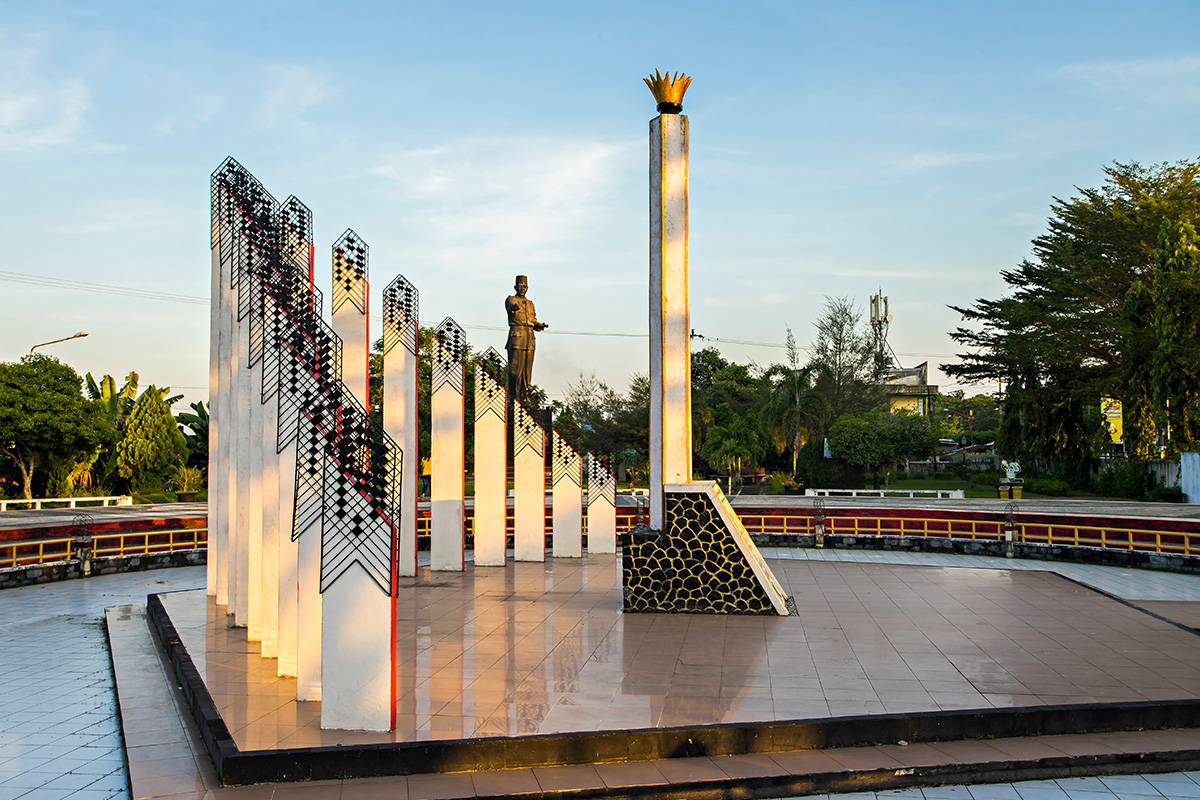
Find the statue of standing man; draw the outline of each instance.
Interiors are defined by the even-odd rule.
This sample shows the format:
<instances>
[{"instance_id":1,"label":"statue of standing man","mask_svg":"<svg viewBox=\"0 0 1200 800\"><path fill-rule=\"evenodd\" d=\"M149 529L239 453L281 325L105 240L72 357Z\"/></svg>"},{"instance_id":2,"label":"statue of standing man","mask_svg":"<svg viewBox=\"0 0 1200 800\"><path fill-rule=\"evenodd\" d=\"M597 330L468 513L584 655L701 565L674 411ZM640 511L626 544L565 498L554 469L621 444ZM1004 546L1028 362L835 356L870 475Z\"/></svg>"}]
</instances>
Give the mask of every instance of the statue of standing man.
<instances>
[{"instance_id":1,"label":"statue of standing man","mask_svg":"<svg viewBox=\"0 0 1200 800\"><path fill-rule=\"evenodd\" d=\"M517 275L515 283L516 294L506 298L505 305L508 318L509 332L506 348L508 355L508 397L518 399L523 403L528 404L535 350L535 332L547 329L548 325L537 320L534 304L525 297L528 289L527 276Z\"/></svg>"}]
</instances>

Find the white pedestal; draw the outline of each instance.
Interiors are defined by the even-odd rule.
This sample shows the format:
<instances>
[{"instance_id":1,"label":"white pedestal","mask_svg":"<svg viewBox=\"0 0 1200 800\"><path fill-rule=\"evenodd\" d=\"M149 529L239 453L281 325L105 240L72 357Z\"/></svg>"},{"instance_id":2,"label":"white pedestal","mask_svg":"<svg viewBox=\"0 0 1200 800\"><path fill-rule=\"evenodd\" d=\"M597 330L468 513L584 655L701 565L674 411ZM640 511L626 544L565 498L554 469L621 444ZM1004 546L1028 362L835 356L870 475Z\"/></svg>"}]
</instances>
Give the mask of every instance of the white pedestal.
<instances>
[{"instance_id":1,"label":"white pedestal","mask_svg":"<svg viewBox=\"0 0 1200 800\"><path fill-rule=\"evenodd\" d=\"M488 374L480 363L475 367L475 416L474 439L475 452L474 539L474 566L505 566L507 559L507 462L506 433L507 389Z\"/></svg>"},{"instance_id":2,"label":"white pedestal","mask_svg":"<svg viewBox=\"0 0 1200 800\"><path fill-rule=\"evenodd\" d=\"M520 403L513 403L514 428L513 433L514 463L514 549L515 561L545 561L545 447L543 430Z\"/></svg>"},{"instance_id":3,"label":"white pedestal","mask_svg":"<svg viewBox=\"0 0 1200 800\"><path fill-rule=\"evenodd\" d=\"M404 453L402 503L398 536L398 575L416 576L417 558L418 480L420 467L418 436L417 376L419 331L418 292L403 276L398 276L383 291L384 328L383 387L383 428Z\"/></svg>"},{"instance_id":4,"label":"white pedestal","mask_svg":"<svg viewBox=\"0 0 1200 800\"><path fill-rule=\"evenodd\" d=\"M552 431L552 475L553 539L552 552L554 557L582 557L582 458L556 431Z\"/></svg>"},{"instance_id":5,"label":"white pedestal","mask_svg":"<svg viewBox=\"0 0 1200 800\"><path fill-rule=\"evenodd\" d=\"M464 567L464 393L465 370L456 350L442 341L435 335L433 339L433 385L431 401L431 503L430 552L431 568L436 571L462 571Z\"/></svg>"},{"instance_id":6,"label":"white pedestal","mask_svg":"<svg viewBox=\"0 0 1200 800\"><path fill-rule=\"evenodd\" d=\"M323 672L321 695L321 728L388 732L395 727L396 691L395 648L395 604L362 569L355 566L340 576L322 595L322 608L326 621L322 628L321 646L326 667Z\"/></svg>"},{"instance_id":7,"label":"white pedestal","mask_svg":"<svg viewBox=\"0 0 1200 800\"><path fill-rule=\"evenodd\" d=\"M615 477L611 469L602 459L590 453L587 456L588 484L587 499L587 537L589 554L616 553Z\"/></svg>"},{"instance_id":8,"label":"white pedestal","mask_svg":"<svg viewBox=\"0 0 1200 800\"><path fill-rule=\"evenodd\" d=\"M663 523L663 484L689 483L692 477L691 460L692 446L691 423L688 276L688 121L686 115L662 114L650 122L650 361L650 526L661 530Z\"/></svg>"}]
</instances>

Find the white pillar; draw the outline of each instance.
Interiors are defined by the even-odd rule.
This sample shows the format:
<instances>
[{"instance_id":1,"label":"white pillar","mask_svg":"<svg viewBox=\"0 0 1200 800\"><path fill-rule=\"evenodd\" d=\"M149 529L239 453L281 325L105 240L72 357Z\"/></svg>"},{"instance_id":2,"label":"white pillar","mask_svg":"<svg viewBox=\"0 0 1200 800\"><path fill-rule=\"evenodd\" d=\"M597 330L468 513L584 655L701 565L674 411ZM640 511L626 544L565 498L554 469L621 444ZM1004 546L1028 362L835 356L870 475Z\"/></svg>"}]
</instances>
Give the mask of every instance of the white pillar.
<instances>
[{"instance_id":1,"label":"white pillar","mask_svg":"<svg viewBox=\"0 0 1200 800\"><path fill-rule=\"evenodd\" d=\"M554 557L582 557L582 458L556 431L552 431L552 472L553 544L552 551Z\"/></svg>"},{"instance_id":2,"label":"white pillar","mask_svg":"<svg viewBox=\"0 0 1200 800\"><path fill-rule=\"evenodd\" d=\"M616 553L615 490L616 484L609 460L590 453L587 456L587 538L589 554Z\"/></svg>"},{"instance_id":3,"label":"white pillar","mask_svg":"<svg viewBox=\"0 0 1200 800\"><path fill-rule=\"evenodd\" d=\"M262 559L262 657L278 658L279 618L280 539L285 536L290 537L290 528L285 532L280 529L280 461L277 452L278 407L278 395L275 391L262 407L261 448L263 457L262 486L262 526L263 536Z\"/></svg>"},{"instance_id":4,"label":"white pillar","mask_svg":"<svg viewBox=\"0 0 1200 800\"><path fill-rule=\"evenodd\" d=\"M517 561L545 561L545 445L543 429L520 402L513 402L514 492L514 554Z\"/></svg>"},{"instance_id":5,"label":"white pillar","mask_svg":"<svg viewBox=\"0 0 1200 800\"><path fill-rule=\"evenodd\" d=\"M297 701L318 701L322 699L322 597L320 590L322 526L319 518L300 534L297 544L297 568L298 590L297 617Z\"/></svg>"},{"instance_id":6,"label":"white pillar","mask_svg":"<svg viewBox=\"0 0 1200 800\"><path fill-rule=\"evenodd\" d=\"M394 598L385 593L360 568L352 567L326 588L322 596L323 612L328 619L322 629L322 648L328 668L324 673L321 701L321 728L385 731L395 729L396 691Z\"/></svg>"},{"instance_id":7,"label":"white pillar","mask_svg":"<svg viewBox=\"0 0 1200 800\"><path fill-rule=\"evenodd\" d=\"M650 420L650 526L661 530L663 523L663 485L691 482L692 459L688 288L688 119L680 113L664 113L650 121L650 362L651 401Z\"/></svg>"},{"instance_id":8,"label":"white pillar","mask_svg":"<svg viewBox=\"0 0 1200 800\"><path fill-rule=\"evenodd\" d=\"M247 530L248 544L247 641L261 641L264 612L263 571L264 546L263 507L263 475L264 463L263 440L264 411L261 399L261 391L263 364L260 353L258 358L249 370L249 423L242 435L247 439L249 459L249 473L247 477ZM253 326L260 326L262 321L254 321Z\"/></svg>"},{"instance_id":9,"label":"white pillar","mask_svg":"<svg viewBox=\"0 0 1200 800\"><path fill-rule=\"evenodd\" d=\"M366 266L367 247L352 230L347 230L333 247L333 283L330 295L333 331L342 339L342 381L365 411L369 411L368 398L369 369L368 365L369 332L368 327L369 287Z\"/></svg>"},{"instance_id":10,"label":"white pillar","mask_svg":"<svg viewBox=\"0 0 1200 800\"><path fill-rule=\"evenodd\" d=\"M218 550L216 603L226 607L226 614L233 614L232 604L236 579L236 570L234 566L236 547L236 503L237 473L236 446L238 423L236 400L236 296L232 283L235 266L231 252L222 266L219 397L221 435L218 441L220 471L214 477L210 472L209 491L218 494L219 526L217 530Z\"/></svg>"},{"instance_id":11,"label":"white pillar","mask_svg":"<svg viewBox=\"0 0 1200 800\"><path fill-rule=\"evenodd\" d=\"M383 333L384 345L383 368L383 429L403 451L402 504L398 535L398 575L416 576L417 554L418 481L420 469L418 441L417 371L419 348L419 295L415 287L402 276L397 276L383 291Z\"/></svg>"},{"instance_id":12,"label":"white pillar","mask_svg":"<svg viewBox=\"0 0 1200 800\"><path fill-rule=\"evenodd\" d=\"M249 434L250 414L250 375L248 354L249 318L248 314L238 321L234 351L236 355L231 366L236 373L237 432L235 446L237 463L236 488L236 499L234 511L235 528L231 532L231 548L234 560L233 569L235 573L231 606L237 627L247 627L249 620L250 508L249 500L251 465L251 446ZM238 280L249 281L244 273Z\"/></svg>"},{"instance_id":13,"label":"white pillar","mask_svg":"<svg viewBox=\"0 0 1200 800\"><path fill-rule=\"evenodd\" d=\"M461 571L464 567L464 459L465 367L461 359L466 343L465 335L454 321L448 318L435 329L432 341L431 454L431 496L430 557L432 570Z\"/></svg>"},{"instance_id":14,"label":"white pillar","mask_svg":"<svg viewBox=\"0 0 1200 800\"><path fill-rule=\"evenodd\" d=\"M209 416L208 437L208 475L206 593L211 596L217 596L218 564L224 557L224 542L219 534L221 526L221 498L224 494L218 488L218 478L222 473L223 467L219 450L220 432L220 377L222 364L220 346L221 330L223 325L222 308L222 263L219 244L220 231L216 227L212 232L210 314Z\"/></svg>"},{"instance_id":15,"label":"white pillar","mask_svg":"<svg viewBox=\"0 0 1200 800\"><path fill-rule=\"evenodd\" d=\"M278 532L279 571L277 584L278 598L278 618L277 673L280 677L297 675L298 648L298 605L299 587L298 564L298 541L292 538L295 495L295 481L297 445L293 440L279 453L278 510L279 519Z\"/></svg>"},{"instance_id":16,"label":"white pillar","mask_svg":"<svg viewBox=\"0 0 1200 800\"><path fill-rule=\"evenodd\" d=\"M493 378L485 369L485 363L482 359L475 367L474 483L474 565L479 566L505 566L507 558L507 456L506 449L507 393L505 385ZM499 354L490 349L484 359L499 364L506 374L507 368Z\"/></svg>"}]
</instances>

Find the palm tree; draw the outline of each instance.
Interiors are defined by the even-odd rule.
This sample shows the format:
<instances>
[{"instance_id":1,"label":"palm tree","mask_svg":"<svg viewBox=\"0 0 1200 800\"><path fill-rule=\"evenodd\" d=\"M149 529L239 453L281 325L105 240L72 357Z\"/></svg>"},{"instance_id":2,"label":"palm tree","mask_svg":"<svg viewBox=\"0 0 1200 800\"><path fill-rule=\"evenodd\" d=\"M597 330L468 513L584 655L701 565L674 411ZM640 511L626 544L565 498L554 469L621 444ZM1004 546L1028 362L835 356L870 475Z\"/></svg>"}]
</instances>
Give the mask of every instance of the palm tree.
<instances>
[{"instance_id":1,"label":"palm tree","mask_svg":"<svg viewBox=\"0 0 1200 800\"><path fill-rule=\"evenodd\" d=\"M730 413L725 416L726 421L722 424L714 424L709 427L703 444L700 450L700 455L713 466L719 464L729 472L728 491L732 494L733 477L740 474L743 461L754 460L761 452L759 438L754 428L746 418L741 416L734 416ZM724 410L728 411L727 405Z\"/></svg>"},{"instance_id":2,"label":"palm tree","mask_svg":"<svg viewBox=\"0 0 1200 800\"><path fill-rule=\"evenodd\" d=\"M769 428L779 441L792 441L792 473L796 473L798 453L808 439L824 430L832 415L832 406L827 396L815 388L820 379L829 380L829 368L819 361L800 368L799 354L792 331L787 329L787 345L788 365L775 364L767 370L766 377L770 383L770 393L767 404L766 413Z\"/></svg>"}]
</instances>

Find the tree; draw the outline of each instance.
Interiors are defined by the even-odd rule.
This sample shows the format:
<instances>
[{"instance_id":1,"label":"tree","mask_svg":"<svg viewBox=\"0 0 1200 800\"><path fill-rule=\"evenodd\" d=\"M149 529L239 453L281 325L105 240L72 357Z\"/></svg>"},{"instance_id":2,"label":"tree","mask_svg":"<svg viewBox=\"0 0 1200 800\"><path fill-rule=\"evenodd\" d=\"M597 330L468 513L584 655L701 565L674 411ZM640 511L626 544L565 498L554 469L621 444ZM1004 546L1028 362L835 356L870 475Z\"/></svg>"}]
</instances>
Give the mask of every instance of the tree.
<instances>
[{"instance_id":1,"label":"tree","mask_svg":"<svg viewBox=\"0 0 1200 800\"><path fill-rule=\"evenodd\" d=\"M1175 220L1164 219L1160 229L1153 286L1154 322L1157 345L1153 358L1153 392L1156 405L1164 410L1169 431L1168 446L1173 455L1181 443L1186 447L1193 437L1186 412L1187 407L1195 400L1200 389L1200 293L1200 253L1197 249L1197 232L1187 219Z\"/></svg>"},{"instance_id":2,"label":"tree","mask_svg":"<svg viewBox=\"0 0 1200 800\"><path fill-rule=\"evenodd\" d=\"M179 425L184 426L190 430L191 434L184 432L187 441L188 451L187 466L207 469L209 451L209 404L201 401L197 401L190 404L193 412L182 412L176 415L176 420Z\"/></svg>"},{"instance_id":3,"label":"tree","mask_svg":"<svg viewBox=\"0 0 1200 800\"><path fill-rule=\"evenodd\" d=\"M734 475L739 476L744 461L751 461L760 455L761 447L757 432L746 417L733 412L727 404L721 403L715 411L716 422L708 427L703 445L700 450L700 455L713 467L719 466L725 468L729 475L728 491L733 492Z\"/></svg>"},{"instance_id":4,"label":"tree","mask_svg":"<svg viewBox=\"0 0 1200 800\"><path fill-rule=\"evenodd\" d=\"M122 478L129 479L136 489L156 488L168 471L173 469L186 459L187 445L185 437L177 427L169 407L163 396L164 392L151 385L137 399L126 421L124 434L117 447L119 473Z\"/></svg>"},{"instance_id":5,"label":"tree","mask_svg":"<svg viewBox=\"0 0 1200 800\"><path fill-rule=\"evenodd\" d=\"M48 468L57 460L84 458L97 448L112 441L116 433L98 403L84 399L82 392L82 380L73 369L51 357L38 354L22 358L20 362L0 364L0 451L12 459L20 473L24 497L31 500L34 475L37 468Z\"/></svg>"},{"instance_id":6,"label":"tree","mask_svg":"<svg viewBox=\"0 0 1200 800\"><path fill-rule=\"evenodd\" d=\"M827 368L817 361L804 367L800 367L799 354L792 331L788 327L786 343L787 365L775 364L766 370L765 377L769 384L769 398L766 410L767 425L778 440L790 441L792 452L792 474L796 472L799 452L809 438L824 430L833 413L829 400L815 389L815 381Z\"/></svg>"},{"instance_id":7,"label":"tree","mask_svg":"<svg viewBox=\"0 0 1200 800\"><path fill-rule=\"evenodd\" d=\"M967 381L1004 381L1006 392L999 448L1002 454L1038 464L1069 479L1083 480L1097 441L1099 397L1113 396L1133 411L1137 436L1152 425L1152 416L1165 411L1164 355L1158 358L1159 393L1155 396L1142 368L1146 355L1159 351L1167 331L1159 317L1179 312L1189 277L1179 285L1163 276L1191 273L1188 237L1184 222L1194 226L1200 214L1200 160L1150 167L1118 163L1105 168L1106 180L1100 189L1079 189L1079 197L1053 200L1048 231L1033 241L1033 258L1002 274L1012 293L997 300L980 299L968 308L953 307L971 327L959 327L950 336L966 348L958 364L941 365L947 375ZM1185 324L1176 343L1189 348ZM1165 221L1174 226L1165 240L1159 238ZM1175 246L1176 256L1163 255Z\"/></svg>"},{"instance_id":8,"label":"tree","mask_svg":"<svg viewBox=\"0 0 1200 800\"><path fill-rule=\"evenodd\" d=\"M928 458L936 449L937 437L933 424L925 417L906 411L891 413L880 410L874 410L861 415L846 415L834 422L829 431L829 446L837 457L872 470L875 474L875 485L878 489L878 473L883 467L908 458Z\"/></svg>"},{"instance_id":9,"label":"tree","mask_svg":"<svg viewBox=\"0 0 1200 800\"><path fill-rule=\"evenodd\" d=\"M813 345L812 361L825 366L817 375L816 388L826 398L834 418L847 414L859 414L879 406L885 398L883 390L877 383L882 376L876 373L877 362L873 338L862 328L860 311L845 297L827 298L824 311L815 324L818 333Z\"/></svg>"}]
</instances>

